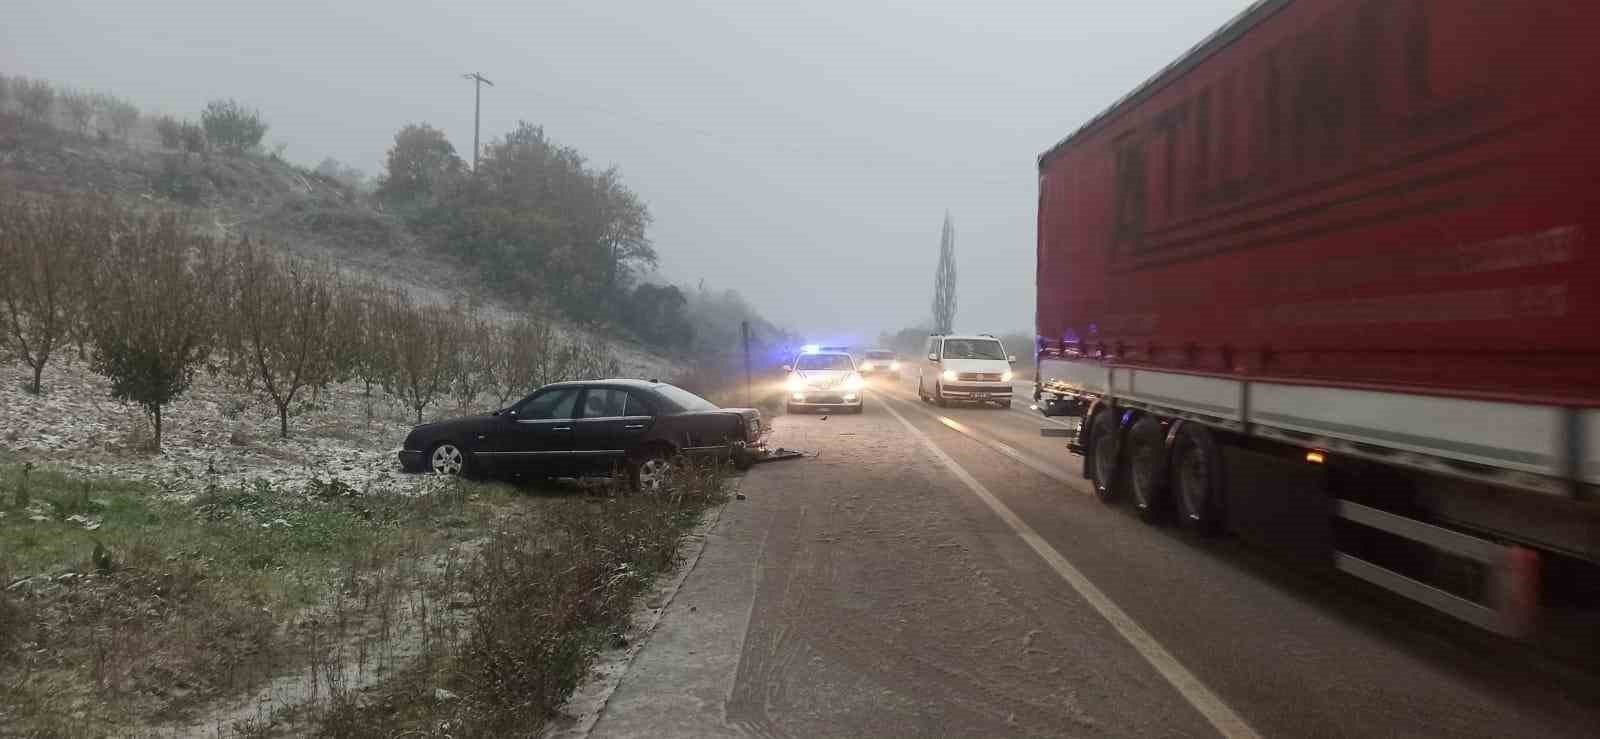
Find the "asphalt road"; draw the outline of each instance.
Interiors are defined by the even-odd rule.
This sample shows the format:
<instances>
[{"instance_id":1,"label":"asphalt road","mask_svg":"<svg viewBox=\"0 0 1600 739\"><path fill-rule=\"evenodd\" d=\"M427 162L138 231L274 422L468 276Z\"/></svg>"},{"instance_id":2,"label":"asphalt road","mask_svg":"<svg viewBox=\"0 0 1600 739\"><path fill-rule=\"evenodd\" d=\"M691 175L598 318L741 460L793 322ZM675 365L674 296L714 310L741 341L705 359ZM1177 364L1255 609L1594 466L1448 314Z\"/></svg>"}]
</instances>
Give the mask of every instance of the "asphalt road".
<instances>
[{"instance_id":1,"label":"asphalt road","mask_svg":"<svg viewBox=\"0 0 1600 739\"><path fill-rule=\"evenodd\" d=\"M815 453L810 458L756 467L741 482L747 499L728 504L697 562L594 725L595 737L684 736L1592 736L1600 722L1600 689L1591 673L1462 626L1322 569L1287 563L1270 549L1233 540L1199 541L1176 529L1144 525L1126 510L1098 503L1060 439L1041 438L1037 429L1052 422L1028 410L1024 395L1013 409L939 408L916 401L912 384L879 381L863 415L778 417L775 443Z\"/></svg>"}]
</instances>

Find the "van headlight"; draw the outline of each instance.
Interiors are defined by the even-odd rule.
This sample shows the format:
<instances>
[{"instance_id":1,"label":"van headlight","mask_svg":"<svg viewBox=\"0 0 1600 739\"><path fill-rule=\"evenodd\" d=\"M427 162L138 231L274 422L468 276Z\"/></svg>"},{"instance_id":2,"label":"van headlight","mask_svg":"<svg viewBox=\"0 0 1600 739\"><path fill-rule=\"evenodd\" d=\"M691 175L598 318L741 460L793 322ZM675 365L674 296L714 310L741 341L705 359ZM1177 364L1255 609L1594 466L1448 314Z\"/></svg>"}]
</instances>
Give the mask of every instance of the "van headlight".
<instances>
[{"instance_id":1,"label":"van headlight","mask_svg":"<svg viewBox=\"0 0 1600 739\"><path fill-rule=\"evenodd\" d=\"M958 378L957 373L953 370L947 370L942 371L942 379L948 382L955 382Z\"/></svg>"},{"instance_id":2,"label":"van headlight","mask_svg":"<svg viewBox=\"0 0 1600 739\"><path fill-rule=\"evenodd\" d=\"M1004 382L1011 382L1014 378L1014 371L1008 370L1003 372L1000 379Z\"/></svg>"}]
</instances>

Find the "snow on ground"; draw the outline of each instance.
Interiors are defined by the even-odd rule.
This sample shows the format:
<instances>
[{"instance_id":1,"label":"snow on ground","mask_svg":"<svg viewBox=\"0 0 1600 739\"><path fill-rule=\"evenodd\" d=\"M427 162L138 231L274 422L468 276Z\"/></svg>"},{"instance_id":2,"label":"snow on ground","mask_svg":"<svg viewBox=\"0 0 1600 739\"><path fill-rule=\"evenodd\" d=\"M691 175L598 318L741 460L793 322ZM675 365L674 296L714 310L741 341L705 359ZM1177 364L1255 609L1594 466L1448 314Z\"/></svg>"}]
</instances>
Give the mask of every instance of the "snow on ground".
<instances>
[{"instance_id":1,"label":"snow on ground","mask_svg":"<svg viewBox=\"0 0 1600 739\"><path fill-rule=\"evenodd\" d=\"M394 454L414 418L376 388L372 400L373 416L368 419L367 402L360 384L337 384L321 391L315 405L290 416L290 438L279 439L277 415L271 402L239 392L237 381L199 372L189 392L164 410L162 450L158 455L143 450L151 436L149 420L139 407L111 399L108 382L79 361L50 363L44 374L44 393L37 397L25 391L31 372L21 364L0 365L0 450L17 460L51 464L89 475L149 481L176 495L196 494L212 484L231 487L266 479L277 489L299 490L315 479L324 483L334 480L358 490L388 488L416 494L426 484L424 476L402 475ZM439 417L457 414L453 399L425 411L425 416Z\"/></svg>"}]
</instances>

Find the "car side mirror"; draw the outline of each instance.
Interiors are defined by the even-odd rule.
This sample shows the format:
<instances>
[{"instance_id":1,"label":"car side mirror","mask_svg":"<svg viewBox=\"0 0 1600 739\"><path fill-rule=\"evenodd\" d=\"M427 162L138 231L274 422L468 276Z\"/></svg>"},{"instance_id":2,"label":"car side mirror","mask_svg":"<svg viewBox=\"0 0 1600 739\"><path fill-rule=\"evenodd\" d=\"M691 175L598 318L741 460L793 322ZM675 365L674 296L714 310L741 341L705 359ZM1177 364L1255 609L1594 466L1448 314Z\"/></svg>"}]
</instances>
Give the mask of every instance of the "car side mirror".
<instances>
[{"instance_id":1,"label":"car side mirror","mask_svg":"<svg viewBox=\"0 0 1600 739\"><path fill-rule=\"evenodd\" d=\"M1008 355L1008 362L1015 363L1017 360L1015 355Z\"/></svg>"},{"instance_id":2,"label":"car side mirror","mask_svg":"<svg viewBox=\"0 0 1600 739\"><path fill-rule=\"evenodd\" d=\"M785 372L792 372L793 370L792 366L787 364L782 366L782 370Z\"/></svg>"},{"instance_id":3,"label":"car side mirror","mask_svg":"<svg viewBox=\"0 0 1600 739\"><path fill-rule=\"evenodd\" d=\"M939 356L935 353L929 353L927 356L928 360L936 362L939 361Z\"/></svg>"}]
</instances>

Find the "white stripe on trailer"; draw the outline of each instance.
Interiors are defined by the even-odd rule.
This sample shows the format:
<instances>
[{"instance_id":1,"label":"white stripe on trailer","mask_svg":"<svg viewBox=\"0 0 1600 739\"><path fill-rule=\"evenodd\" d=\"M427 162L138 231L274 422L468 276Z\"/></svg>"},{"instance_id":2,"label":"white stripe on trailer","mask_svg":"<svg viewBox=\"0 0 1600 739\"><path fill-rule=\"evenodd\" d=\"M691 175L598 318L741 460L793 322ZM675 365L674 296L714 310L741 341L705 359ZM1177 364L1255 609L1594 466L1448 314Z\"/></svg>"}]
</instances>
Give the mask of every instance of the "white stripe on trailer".
<instances>
[{"instance_id":1,"label":"white stripe on trailer","mask_svg":"<svg viewBox=\"0 0 1600 739\"><path fill-rule=\"evenodd\" d=\"M1563 408L1361 390L1252 382L1249 389L1249 420L1261 425L1389 448L1428 454L1488 466L1559 477L1565 475L1560 451L1565 446Z\"/></svg>"},{"instance_id":2,"label":"white stripe on trailer","mask_svg":"<svg viewBox=\"0 0 1600 739\"><path fill-rule=\"evenodd\" d=\"M1584 410L1578 426L1582 437L1581 443L1577 445L1580 455L1578 473L1582 481L1591 484L1600 485L1600 410Z\"/></svg>"},{"instance_id":3,"label":"white stripe on trailer","mask_svg":"<svg viewBox=\"0 0 1600 739\"><path fill-rule=\"evenodd\" d=\"M1240 423L1244 423L1244 382L1230 379L1119 367L1112 370L1112 386L1117 398L1186 411Z\"/></svg>"}]
</instances>

